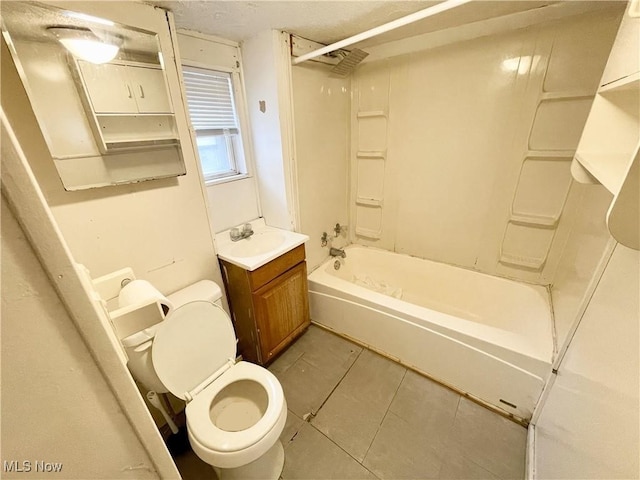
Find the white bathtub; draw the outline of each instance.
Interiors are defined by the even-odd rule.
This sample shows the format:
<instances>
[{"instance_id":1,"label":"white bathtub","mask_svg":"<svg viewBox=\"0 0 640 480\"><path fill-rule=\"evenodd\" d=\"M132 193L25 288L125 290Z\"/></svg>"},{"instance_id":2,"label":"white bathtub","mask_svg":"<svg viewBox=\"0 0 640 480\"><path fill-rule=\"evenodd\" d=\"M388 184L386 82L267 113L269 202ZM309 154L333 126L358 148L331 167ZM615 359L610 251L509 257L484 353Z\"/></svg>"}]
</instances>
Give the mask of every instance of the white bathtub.
<instances>
[{"instance_id":1,"label":"white bathtub","mask_svg":"<svg viewBox=\"0 0 640 480\"><path fill-rule=\"evenodd\" d=\"M525 420L530 418L550 369L553 349L551 313L546 289L451 266L372 248L353 245L346 248L347 258L340 261L340 270L334 270L335 259L330 259L309 275L310 307L313 321L334 331L357 340L422 372L443 383Z\"/></svg>"}]
</instances>

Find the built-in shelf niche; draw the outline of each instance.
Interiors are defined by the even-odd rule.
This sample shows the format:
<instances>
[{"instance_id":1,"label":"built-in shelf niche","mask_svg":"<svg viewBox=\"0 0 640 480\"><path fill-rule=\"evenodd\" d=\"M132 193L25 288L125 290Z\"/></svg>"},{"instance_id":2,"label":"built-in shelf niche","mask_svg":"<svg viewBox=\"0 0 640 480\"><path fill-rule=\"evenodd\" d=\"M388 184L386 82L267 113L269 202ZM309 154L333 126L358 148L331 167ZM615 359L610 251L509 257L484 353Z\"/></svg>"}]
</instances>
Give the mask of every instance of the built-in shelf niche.
<instances>
[{"instance_id":1,"label":"built-in shelf niche","mask_svg":"<svg viewBox=\"0 0 640 480\"><path fill-rule=\"evenodd\" d=\"M615 196L607 216L607 226L616 240L629 248L640 249L640 200L638 172L638 153L640 149L640 59L638 55L638 39L640 35L640 18L629 16L629 8L623 18L597 93L578 146L571 170L575 179L582 183L600 183Z\"/></svg>"},{"instance_id":2,"label":"built-in shelf niche","mask_svg":"<svg viewBox=\"0 0 640 480\"><path fill-rule=\"evenodd\" d=\"M382 234L385 166L387 142L387 116L385 110L360 110L356 115L358 138L356 156L356 176L355 183L356 193L355 204L356 223L355 234L370 240L377 240L381 238Z\"/></svg>"},{"instance_id":3,"label":"built-in shelf niche","mask_svg":"<svg viewBox=\"0 0 640 480\"><path fill-rule=\"evenodd\" d=\"M593 106L583 133L575 158L584 168L614 195L619 191L630 164L633 154L637 148L640 137L640 78L636 78L634 81L620 84L613 88L601 89L594 100Z\"/></svg>"}]
</instances>

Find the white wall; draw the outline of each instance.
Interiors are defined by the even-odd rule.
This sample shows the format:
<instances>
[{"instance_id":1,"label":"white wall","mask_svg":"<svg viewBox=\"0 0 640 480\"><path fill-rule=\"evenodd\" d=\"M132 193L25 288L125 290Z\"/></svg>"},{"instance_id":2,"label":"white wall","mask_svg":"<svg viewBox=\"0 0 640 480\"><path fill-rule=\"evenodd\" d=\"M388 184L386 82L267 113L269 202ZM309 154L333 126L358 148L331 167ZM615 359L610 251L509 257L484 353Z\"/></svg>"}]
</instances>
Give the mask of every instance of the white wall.
<instances>
[{"instance_id":1,"label":"white wall","mask_svg":"<svg viewBox=\"0 0 640 480\"><path fill-rule=\"evenodd\" d=\"M576 184L575 187L580 190L580 199L572 214L574 221L569 237L564 247L551 290L554 316L557 339L557 344L560 348L565 342L567 335L577 316L585 295L608 243L612 240L605 221L607 211L611 203L612 196L602 185L582 185Z\"/></svg>"},{"instance_id":2,"label":"white wall","mask_svg":"<svg viewBox=\"0 0 640 480\"><path fill-rule=\"evenodd\" d=\"M535 460L536 478L543 479L563 478L568 479L637 479L640 475L639 455L640 447L639 417L640 399L640 347L638 341L640 333L640 258L639 253L618 244L587 308L575 336L559 369L558 375L535 428Z\"/></svg>"},{"instance_id":3,"label":"white wall","mask_svg":"<svg viewBox=\"0 0 640 480\"><path fill-rule=\"evenodd\" d=\"M328 256L329 246L321 247L320 239L324 231L333 237L333 228L337 222L343 225L348 225L347 195L348 189L348 165L350 93L350 83L349 78L344 79L329 77L330 67L311 62L307 62L292 69L293 91L299 209L301 232L307 234L310 238L306 245L308 267L310 271L318 266ZM342 247L346 238L340 237L333 240L332 244L337 247Z\"/></svg>"},{"instance_id":4,"label":"white wall","mask_svg":"<svg viewBox=\"0 0 640 480\"><path fill-rule=\"evenodd\" d=\"M379 240L355 233L357 242L518 279L549 284L570 230L571 219L562 214L563 205L568 212L580 198L575 190L567 194L571 181L569 166L589 104L578 96L563 101L572 102L559 128L543 129L554 123L537 116L562 103L549 96L579 91L593 96L614 36L620 14L619 9L592 13L518 31L507 32L366 64L357 70L354 80L354 110L352 114L351 223L370 231L382 226ZM530 215L559 215L556 229L523 227L511 220L513 212L522 205ZM503 252L547 257L541 268L516 267L500 262ZM356 158L357 151L384 150L387 158L376 166L358 169L365 162ZM360 190L366 192L382 191L381 209L355 203ZM544 162L535 156L565 149L553 162ZM386 116L358 118L355 113L382 111ZM372 168L379 168L379 173L371 174Z\"/></svg>"},{"instance_id":5,"label":"white wall","mask_svg":"<svg viewBox=\"0 0 640 480\"><path fill-rule=\"evenodd\" d=\"M193 149L187 135L182 135L182 148L187 174L181 177L75 192L66 192L60 181L17 72L3 41L2 62L2 106L23 148L45 197L76 260L89 268L93 278L126 266L132 267L138 277L148 280L164 293L170 293L198 280L206 278L222 283L209 225L206 201ZM187 131L187 118L178 87L176 66L167 60L166 67L181 134ZM98 4L95 8L104 8L103 17L111 11L113 20L132 23L135 17L128 18L125 10ZM173 59L173 54L166 55L164 59Z\"/></svg>"},{"instance_id":6,"label":"white wall","mask_svg":"<svg viewBox=\"0 0 640 480\"><path fill-rule=\"evenodd\" d=\"M291 190L288 167L290 153L281 122L281 116L288 114L282 110L281 102L286 101L281 90L285 70L281 57L281 37L280 32L268 30L259 33L242 43L243 65L248 109L251 126L260 203L265 220L268 225L292 231L295 225L295 208ZM265 112L260 111L260 102L264 102Z\"/></svg>"},{"instance_id":7,"label":"white wall","mask_svg":"<svg viewBox=\"0 0 640 480\"><path fill-rule=\"evenodd\" d=\"M146 479L159 478L147 454L97 366L31 248L15 218L2 195L2 325L1 338L2 382L1 429L2 461L30 461L33 469L30 473L3 473L2 478L42 478L46 476L65 478ZM36 472L35 461L59 462L64 465L60 474Z\"/></svg>"}]
</instances>

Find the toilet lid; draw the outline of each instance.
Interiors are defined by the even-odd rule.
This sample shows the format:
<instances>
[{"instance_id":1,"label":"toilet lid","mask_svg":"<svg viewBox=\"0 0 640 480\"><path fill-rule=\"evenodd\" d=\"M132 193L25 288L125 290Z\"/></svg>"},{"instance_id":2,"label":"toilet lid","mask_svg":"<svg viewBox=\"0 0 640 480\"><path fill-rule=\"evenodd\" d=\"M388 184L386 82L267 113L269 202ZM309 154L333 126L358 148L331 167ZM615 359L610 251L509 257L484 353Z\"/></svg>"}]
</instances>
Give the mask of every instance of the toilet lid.
<instances>
[{"instance_id":1,"label":"toilet lid","mask_svg":"<svg viewBox=\"0 0 640 480\"><path fill-rule=\"evenodd\" d=\"M207 301L193 301L174 309L158 327L152 347L152 362L157 375L168 390L179 398L185 399L187 393L194 389L231 359L235 359L236 349L236 338L230 319L223 309Z\"/></svg>"}]
</instances>

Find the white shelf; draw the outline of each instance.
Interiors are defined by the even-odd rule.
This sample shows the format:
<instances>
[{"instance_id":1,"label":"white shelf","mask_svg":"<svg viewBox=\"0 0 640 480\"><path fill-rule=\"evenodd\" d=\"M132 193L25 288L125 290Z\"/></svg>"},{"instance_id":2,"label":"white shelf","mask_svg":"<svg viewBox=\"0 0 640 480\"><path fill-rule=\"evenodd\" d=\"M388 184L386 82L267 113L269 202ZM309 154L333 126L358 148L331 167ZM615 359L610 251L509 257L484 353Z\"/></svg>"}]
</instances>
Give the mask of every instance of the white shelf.
<instances>
[{"instance_id":1,"label":"white shelf","mask_svg":"<svg viewBox=\"0 0 640 480\"><path fill-rule=\"evenodd\" d=\"M381 110L378 110L374 111L361 111L357 113L357 117L359 118L376 117L386 117L386 115L385 111Z\"/></svg>"},{"instance_id":2,"label":"white shelf","mask_svg":"<svg viewBox=\"0 0 640 480\"><path fill-rule=\"evenodd\" d=\"M640 81L622 82L612 82L609 89L603 93L599 93L594 100L592 108L584 129L575 157L578 162L613 194L617 194L624 180L640 140Z\"/></svg>"},{"instance_id":3,"label":"white shelf","mask_svg":"<svg viewBox=\"0 0 640 480\"><path fill-rule=\"evenodd\" d=\"M640 147L640 62L638 37L640 33L640 18L629 17L628 12L624 15L605 70L598 93L595 98L575 155L572 171L575 179L583 183L592 183L591 175L614 195L614 199L607 215L607 225L613 237L619 242L631 248L640 249L640 173L638 163Z\"/></svg>"},{"instance_id":4,"label":"white shelf","mask_svg":"<svg viewBox=\"0 0 640 480\"><path fill-rule=\"evenodd\" d=\"M536 270L539 270L544 264L546 259L542 258L528 257L502 253L499 259L500 263L518 266Z\"/></svg>"},{"instance_id":5,"label":"white shelf","mask_svg":"<svg viewBox=\"0 0 640 480\"><path fill-rule=\"evenodd\" d=\"M580 152L576 154L575 159L596 179L611 193L616 194L619 190L624 180L624 174L629 164L629 154L623 152L613 153Z\"/></svg>"},{"instance_id":6,"label":"white shelf","mask_svg":"<svg viewBox=\"0 0 640 480\"><path fill-rule=\"evenodd\" d=\"M179 143L178 139L173 138L169 139L152 139L136 140L114 141L105 141L105 145L109 150L145 148L158 147L177 146Z\"/></svg>"},{"instance_id":7,"label":"white shelf","mask_svg":"<svg viewBox=\"0 0 640 480\"><path fill-rule=\"evenodd\" d=\"M374 159L379 159L384 160L386 156L386 152L382 151L358 151L356 154L357 158Z\"/></svg>"},{"instance_id":8,"label":"white shelf","mask_svg":"<svg viewBox=\"0 0 640 480\"><path fill-rule=\"evenodd\" d=\"M380 239L381 237L381 231L379 230L373 230L360 227L356 227L355 231L356 235L372 239Z\"/></svg>"},{"instance_id":9,"label":"white shelf","mask_svg":"<svg viewBox=\"0 0 640 480\"><path fill-rule=\"evenodd\" d=\"M383 205L383 200L381 199L368 198L358 197L356 200L356 204L365 206L380 207Z\"/></svg>"},{"instance_id":10,"label":"white shelf","mask_svg":"<svg viewBox=\"0 0 640 480\"><path fill-rule=\"evenodd\" d=\"M640 72L636 72L636 73L619 79L602 86L599 90L599 93L604 94L611 92L630 90L636 89L640 88Z\"/></svg>"},{"instance_id":11,"label":"white shelf","mask_svg":"<svg viewBox=\"0 0 640 480\"><path fill-rule=\"evenodd\" d=\"M585 98L593 97L596 92L594 91L579 90L577 91L553 92L543 92L541 96L541 101L556 100L572 99Z\"/></svg>"},{"instance_id":12,"label":"white shelf","mask_svg":"<svg viewBox=\"0 0 640 480\"><path fill-rule=\"evenodd\" d=\"M557 225L559 218L558 216L550 216L533 214L518 212L513 212L510 218L510 222L528 225L547 227L554 227Z\"/></svg>"},{"instance_id":13,"label":"white shelf","mask_svg":"<svg viewBox=\"0 0 640 480\"><path fill-rule=\"evenodd\" d=\"M544 158L550 160L554 160L565 161L569 158L573 158L575 151L573 150L527 150L525 157L528 158Z\"/></svg>"}]
</instances>

